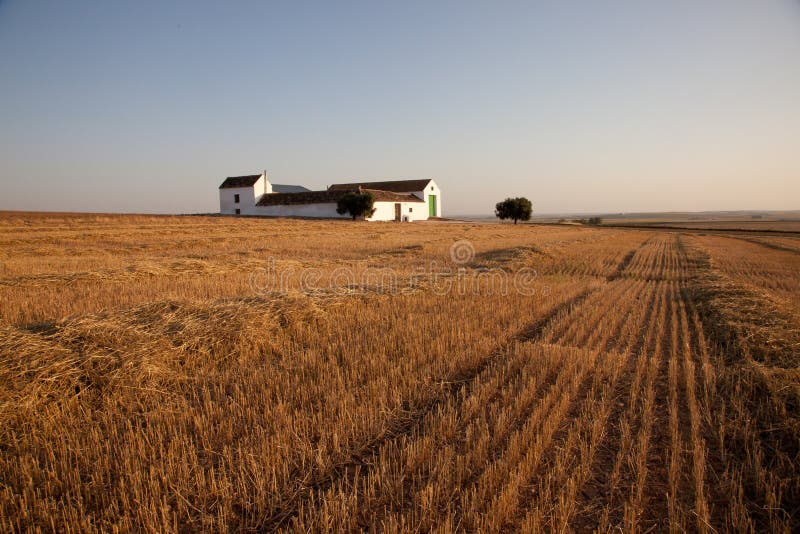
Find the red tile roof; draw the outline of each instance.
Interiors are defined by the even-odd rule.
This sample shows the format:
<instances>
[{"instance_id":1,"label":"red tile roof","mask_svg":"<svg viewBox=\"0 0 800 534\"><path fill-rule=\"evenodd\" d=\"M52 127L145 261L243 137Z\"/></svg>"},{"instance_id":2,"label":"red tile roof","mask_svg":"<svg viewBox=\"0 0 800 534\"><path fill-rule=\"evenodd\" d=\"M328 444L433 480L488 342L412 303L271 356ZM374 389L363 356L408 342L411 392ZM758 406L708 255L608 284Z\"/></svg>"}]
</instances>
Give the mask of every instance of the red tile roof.
<instances>
[{"instance_id":1,"label":"red tile roof","mask_svg":"<svg viewBox=\"0 0 800 534\"><path fill-rule=\"evenodd\" d=\"M333 184L327 189L332 190L351 190L360 187L373 190L378 190L401 193L406 192L416 192L425 190L431 179L422 179L420 180L402 180L390 181L368 182L341 184Z\"/></svg>"},{"instance_id":2,"label":"red tile roof","mask_svg":"<svg viewBox=\"0 0 800 534\"><path fill-rule=\"evenodd\" d=\"M358 187L357 188L343 189L317 191L313 191L293 193L276 193L266 194L261 197L257 203L257 206L310 204L319 203L336 203L343 196L348 193L357 191ZM375 201L402 202L422 202L424 201L412 194L404 194L380 190L376 190L362 189L362 192L366 192L371 193Z\"/></svg>"},{"instance_id":3,"label":"red tile roof","mask_svg":"<svg viewBox=\"0 0 800 534\"><path fill-rule=\"evenodd\" d=\"M413 202L424 203L424 200L410 193L400 193L391 191L362 188L361 191L371 193L375 201L406 202Z\"/></svg>"},{"instance_id":4,"label":"red tile roof","mask_svg":"<svg viewBox=\"0 0 800 534\"><path fill-rule=\"evenodd\" d=\"M285 193L273 193L262 195L257 204L258 206L281 205L309 204L316 203L336 203L347 191L307 191L309 192Z\"/></svg>"},{"instance_id":5,"label":"red tile roof","mask_svg":"<svg viewBox=\"0 0 800 534\"><path fill-rule=\"evenodd\" d=\"M257 173L256 175L252 175L231 177L227 177L224 181L219 187L220 189L227 188L233 188L250 187L254 185L262 175Z\"/></svg>"}]
</instances>

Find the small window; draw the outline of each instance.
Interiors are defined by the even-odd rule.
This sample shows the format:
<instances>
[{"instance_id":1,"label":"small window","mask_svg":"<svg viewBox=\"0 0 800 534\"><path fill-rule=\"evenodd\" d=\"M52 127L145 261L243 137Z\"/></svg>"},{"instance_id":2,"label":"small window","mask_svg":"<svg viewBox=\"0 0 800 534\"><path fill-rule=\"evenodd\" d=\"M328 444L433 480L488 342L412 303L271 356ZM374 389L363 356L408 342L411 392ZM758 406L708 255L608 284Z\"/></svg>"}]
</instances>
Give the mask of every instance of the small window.
<instances>
[{"instance_id":1,"label":"small window","mask_svg":"<svg viewBox=\"0 0 800 534\"><path fill-rule=\"evenodd\" d=\"M234 202L236 203L240 203L240 195L238 194L234 194Z\"/></svg>"},{"instance_id":2,"label":"small window","mask_svg":"<svg viewBox=\"0 0 800 534\"><path fill-rule=\"evenodd\" d=\"M432 185L430 189L432 191L434 191L434 187Z\"/></svg>"},{"instance_id":3,"label":"small window","mask_svg":"<svg viewBox=\"0 0 800 534\"><path fill-rule=\"evenodd\" d=\"M238 208L235 209L235 214L239 215L240 213L240 209Z\"/></svg>"},{"instance_id":4,"label":"small window","mask_svg":"<svg viewBox=\"0 0 800 534\"><path fill-rule=\"evenodd\" d=\"M409 213L413 212L413 208L411 207L409 207Z\"/></svg>"}]
</instances>

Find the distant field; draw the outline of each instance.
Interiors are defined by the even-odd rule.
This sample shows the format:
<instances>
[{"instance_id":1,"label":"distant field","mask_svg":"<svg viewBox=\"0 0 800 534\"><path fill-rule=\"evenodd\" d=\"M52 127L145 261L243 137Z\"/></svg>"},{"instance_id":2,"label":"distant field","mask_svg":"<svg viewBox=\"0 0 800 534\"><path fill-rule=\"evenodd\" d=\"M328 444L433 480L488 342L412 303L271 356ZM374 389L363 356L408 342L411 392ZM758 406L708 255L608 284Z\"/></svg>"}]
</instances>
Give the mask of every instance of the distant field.
<instances>
[{"instance_id":1,"label":"distant field","mask_svg":"<svg viewBox=\"0 0 800 534\"><path fill-rule=\"evenodd\" d=\"M189 216L179 217L1 213L0 230L0 531L201 531L488 531L798 531L800 527L800 370L800 247L792 236L701 235L694 232L535 225L271 220Z\"/></svg>"},{"instance_id":2,"label":"distant field","mask_svg":"<svg viewBox=\"0 0 800 534\"><path fill-rule=\"evenodd\" d=\"M741 220L663 220L642 219L638 220L624 219L618 220L609 218L603 220L603 224L624 225L632 225L637 226L641 225L669 227L677 227L691 229L749 230L783 231L788 232L800 232L800 220L755 220L751 219Z\"/></svg>"}]
</instances>

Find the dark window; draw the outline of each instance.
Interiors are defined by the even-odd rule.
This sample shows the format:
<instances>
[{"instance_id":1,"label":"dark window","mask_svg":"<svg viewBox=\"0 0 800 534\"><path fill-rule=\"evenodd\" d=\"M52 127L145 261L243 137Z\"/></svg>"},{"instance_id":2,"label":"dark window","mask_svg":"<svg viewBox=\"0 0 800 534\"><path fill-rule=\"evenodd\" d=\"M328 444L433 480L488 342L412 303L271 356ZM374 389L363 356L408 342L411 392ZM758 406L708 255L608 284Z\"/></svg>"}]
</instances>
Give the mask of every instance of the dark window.
<instances>
[{"instance_id":1,"label":"dark window","mask_svg":"<svg viewBox=\"0 0 800 534\"><path fill-rule=\"evenodd\" d=\"M413 212L413 208L411 207L409 207L409 211L410 213Z\"/></svg>"},{"instance_id":2,"label":"dark window","mask_svg":"<svg viewBox=\"0 0 800 534\"><path fill-rule=\"evenodd\" d=\"M431 191L435 190L434 189L433 185L432 187L431 185Z\"/></svg>"},{"instance_id":3,"label":"dark window","mask_svg":"<svg viewBox=\"0 0 800 534\"><path fill-rule=\"evenodd\" d=\"M238 194L234 194L234 201L235 203L239 203L240 201L240 195Z\"/></svg>"},{"instance_id":4,"label":"dark window","mask_svg":"<svg viewBox=\"0 0 800 534\"><path fill-rule=\"evenodd\" d=\"M235 209L235 214L239 215L240 213L240 209L238 208Z\"/></svg>"}]
</instances>

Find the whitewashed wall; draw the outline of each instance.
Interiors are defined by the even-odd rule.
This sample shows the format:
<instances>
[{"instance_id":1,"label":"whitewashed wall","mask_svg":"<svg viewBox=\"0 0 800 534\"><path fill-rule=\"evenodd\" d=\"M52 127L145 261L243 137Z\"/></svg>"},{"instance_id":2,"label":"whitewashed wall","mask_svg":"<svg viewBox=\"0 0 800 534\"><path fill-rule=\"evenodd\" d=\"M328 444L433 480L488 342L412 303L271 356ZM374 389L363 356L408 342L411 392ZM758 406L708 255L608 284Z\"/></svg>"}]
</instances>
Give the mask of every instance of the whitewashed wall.
<instances>
[{"instance_id":1,"label":"whitewashed wall","mask_svg":"<svg viewBox=\"0 0 800 534\"><path fill-rule=\"evenodd\" d=\"M425 220L428 218L426 208L422 203L416 202L401 202L401 220L405 220L406 217L408 221ZM372 218L368 219L375 221L395 221L395 202L383 202L379 201L374 204L376 211Z\"/></svg>"},{"instance_id":2,"label":"whitewashed wall","mask_svg":"<svg viewBox=\"0 0 800 534\"><path fill-rule=\"evenodd\" d=\"M322 218L347 218L347 215L339 215L336 211L337 204L333 203L316 203L312 204L282 205L255 206L256 215L272 216L279 217L299 217Z\"/></svg>"},{"instance_id":3,"label":"whitewashed wall","mask_svg":"<svg viewBox=\"0 0 800 534\"><path fill-rule=\"evenodd\" d=\"M219 190L220 200L220 213L227 214L235 214L235 209L240 209L242 215L250 215L254 214L255 202L254 187L243 187L241 188L225 188ZM240 203L235 203L235 194L239 194L240 199Z\"/></svg>"},{"instance_id":4,"label":"whitewashed wall","mask_svg":"<svg viewBox=\"0 0 800 534\"><path fill-rule=\"evenodd\" d=\"M427 219L429 214L429 195L436 195L436 217L443 217L442 211L441 192L435 181L431 180L427 185L424 191L412 192L417 196L425 201L424 212L425 210L425 219Z\"/></svg>"},{"instance_id":5,"label":"whitewashed wall","mask_svg":"<svg viewBox=\"0 0 800 534\"><path fill-rule=\"evenodd\" d=\"M258 181L253 185L255 198L257 199L264 194L268 194L273 192L272 185L269 181L266 171L264 171Z\"/></svg>"},{"instance_id":6,"label":"whitewashed wall","mask_svg":"<svg viewBox=\"0 0 800 534\"><path fill-rule=\"evenodd\" d=\"M283 205L257 206L252 214L277 217L339 218L349 218L349 215L341 215L336 212L337 205L333 203L317 203L313 204ZM427 219L426 206L421 203L410 203L402 202L401 207L401 215L410 221ZM395 221L395 202L375 202L376 213L368 220L373 221Z\"/></svg>"},{"instance_id":7,"label":"whitewashed wall","mask_svg":"<svg viewBox=\"0 0 800 534\"><path fill-rule=\"evenodd\" d=\"M242 215L256 215L255 204L258 198L271 188L263 174L252 187L228 188L219 189L220 207L220 213L225 214L235 214L236 208L240 209ZM234 200L237 193L240 197L238 205Z\"/></svg>"}]
</instances>

